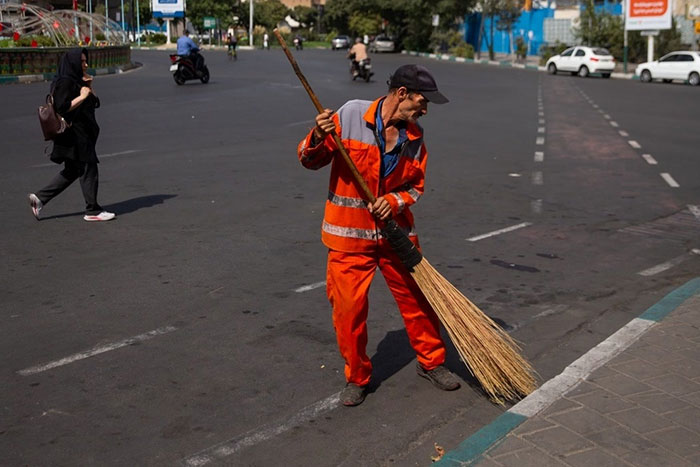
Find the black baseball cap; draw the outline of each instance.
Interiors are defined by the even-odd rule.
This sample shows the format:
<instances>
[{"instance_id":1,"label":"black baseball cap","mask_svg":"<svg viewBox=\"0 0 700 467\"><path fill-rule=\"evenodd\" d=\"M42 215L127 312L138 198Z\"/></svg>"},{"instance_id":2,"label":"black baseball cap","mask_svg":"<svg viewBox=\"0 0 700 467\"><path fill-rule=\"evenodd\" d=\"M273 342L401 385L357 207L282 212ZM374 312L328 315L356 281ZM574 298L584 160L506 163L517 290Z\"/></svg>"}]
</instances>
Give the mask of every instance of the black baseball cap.
<instances>
[{"instance_id":1,"label":"black baseball cap","mask_svg":"<svg viewBox=\"0 0 700 467\"><path fill-rule=\"evenodd\" d=\"M425 67L414 64L408 64L400 67L392 74L388 82L390 88L406 87L410 91L417 92L423 95L429 102L437 104L443 104L450 101L442 94L438 90L436 82L432 75Z\"/></svg>"}]
</instances>

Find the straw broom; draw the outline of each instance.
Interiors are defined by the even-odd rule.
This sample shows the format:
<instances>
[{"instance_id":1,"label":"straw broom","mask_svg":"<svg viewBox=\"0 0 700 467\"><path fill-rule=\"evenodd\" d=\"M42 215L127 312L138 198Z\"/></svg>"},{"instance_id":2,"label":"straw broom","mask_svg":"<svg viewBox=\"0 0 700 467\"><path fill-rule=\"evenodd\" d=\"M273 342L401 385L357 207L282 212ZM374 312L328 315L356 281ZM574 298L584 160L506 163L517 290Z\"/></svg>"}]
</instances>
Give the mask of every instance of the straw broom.
<instances>
[{"instance_id":1,"label":"straw broom","mask_svg":"<svg viewBox=\"0 0 700 467\"><path fill-rule=\"evenodd\" d=\"M381 231L406 267L444 326L470 372L475 376L490 399L499 404L525 396L534 390L536 386L533 367L519 354L520 349L513 339L437 271L432 267L406 235L393 220L388 220ZM343 158L368 202L374 203L376 199L359 172L336 133L331 134ZM294 70L319 113L325 111L276 28L275 34Z\"/></svg>"}]
</instances>

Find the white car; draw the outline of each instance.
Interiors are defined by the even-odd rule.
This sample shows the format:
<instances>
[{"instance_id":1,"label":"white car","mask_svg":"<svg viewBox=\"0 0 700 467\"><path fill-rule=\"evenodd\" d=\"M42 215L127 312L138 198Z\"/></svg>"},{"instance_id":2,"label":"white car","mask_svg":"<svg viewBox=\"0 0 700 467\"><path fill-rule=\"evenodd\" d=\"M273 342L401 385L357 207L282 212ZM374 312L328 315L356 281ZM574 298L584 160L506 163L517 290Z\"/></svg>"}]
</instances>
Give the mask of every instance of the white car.
<instances>
[{"instance_id":1,"label":"white car","mask_svg":"<svg viewBox=\"0 0 700 467\"><path fill-rule=\"evenodd\" d=\"M636 67L635 74L643 82L650 82L655 79L660 79L667 83L673 80L680 80L687 81L692 85L696 86L700 84L700 52L688 51L676 51L668 54L655 61L642 63Z\"/></svg>"},{"instance_id":2,"label":"white car","mask_svg":"<svg viewBox=\"0 0 700 467\"><path fill-rule=\"evenodd\" d=\"M608 50L603 48L595 48L584 46L576 46L568 49L561 53L550 58L546 63L546 68L550 74L555 74L558 72L569 72L573 75L577 75L581 77L586 77L593 73L599 73L605 78L609 78L615 67L615 60Z\"/></svg>"}]
</instances>

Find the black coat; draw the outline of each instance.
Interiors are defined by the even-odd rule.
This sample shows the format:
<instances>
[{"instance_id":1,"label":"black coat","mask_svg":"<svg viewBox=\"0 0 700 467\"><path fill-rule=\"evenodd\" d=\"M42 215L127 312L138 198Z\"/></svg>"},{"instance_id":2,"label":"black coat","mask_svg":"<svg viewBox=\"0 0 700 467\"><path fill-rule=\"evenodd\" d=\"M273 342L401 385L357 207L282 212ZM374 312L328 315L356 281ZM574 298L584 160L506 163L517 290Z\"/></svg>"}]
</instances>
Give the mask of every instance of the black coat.
<instances>
[{"instance_id":1,"label":"black coat","mask_svg":"<svg viewBox=\"0 0 700 467\"><path fill-rule=\"evenodd\" d=\"M75 110L70 111L71 101L80 95L80 89L84 84L82 80L82 66L80 60L81 53L88 54L84 49L74 49L64 55L59 66L59 73L52 85L55 109L67 122L71 124L70 128L54 140L54 146L50 158L54 162L61 164L67 159L83 162L98 162L95 147L100 130L95 117L95 109L101 105L98 98L91 94Z\"/></svg>"}]
</instances>

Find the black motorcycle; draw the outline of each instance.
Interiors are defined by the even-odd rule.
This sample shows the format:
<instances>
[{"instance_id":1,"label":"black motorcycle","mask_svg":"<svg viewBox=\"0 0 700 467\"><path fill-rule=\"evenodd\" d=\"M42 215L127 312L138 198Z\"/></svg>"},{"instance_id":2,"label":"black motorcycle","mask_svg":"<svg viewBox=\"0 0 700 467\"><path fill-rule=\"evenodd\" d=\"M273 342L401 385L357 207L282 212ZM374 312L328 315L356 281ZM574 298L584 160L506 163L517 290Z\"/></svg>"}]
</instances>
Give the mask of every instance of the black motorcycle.
<instances>
[{"instance_id":1,"label":"black motorcycle","mask_svg":"<svg viewBox=\"0 0 700 467\"><path fill-rule=\"evenodd\" d=\"M371 77L374 73L371 71L372 67L370 58L367 58L358 62L353 59L352 61L351 70L350 70L353 77L353 81L359 78L369 82Z\"/></svg>"},{"instance_id":2,"label":"black motorcycle","mask_svg":"<svg viewBox=\"0 0 700 467\"><path fill-rule=\"evenodd\" d=\"M203 57L199 56L200 68L196 69L193 59L195 57L187 56L180 56L176 54L170 54L171 63L170 70L173 74L173 78L178 85L183 85L188 80L198 79L203 83L208 83L210 78L209 70L205 64Z\"/></svg>"}]
</instances>

